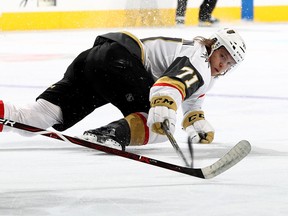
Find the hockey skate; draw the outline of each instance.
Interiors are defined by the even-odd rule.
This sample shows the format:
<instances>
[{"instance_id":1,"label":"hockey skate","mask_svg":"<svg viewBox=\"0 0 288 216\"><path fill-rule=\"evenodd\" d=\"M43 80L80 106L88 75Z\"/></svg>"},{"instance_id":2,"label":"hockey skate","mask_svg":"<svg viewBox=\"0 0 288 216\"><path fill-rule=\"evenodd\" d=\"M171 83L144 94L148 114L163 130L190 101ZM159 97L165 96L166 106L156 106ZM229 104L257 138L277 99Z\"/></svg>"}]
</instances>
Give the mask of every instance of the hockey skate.
<instances>
[{"instance_id":1,"label":"hockey skate","mask_svg":"<svg viewBox=\"0 0 288 216\"><path fill-rule=\"evenodd\" d=\"M175 20L176 26L179 27L184 27L185 25L185 18L182 16L177 16Z\"/></svg>"},{"instance_id":2,"label":"hockey skate","mask_svg":"<svg viewBox=\"0 0 288 216\"><path fill-rule=\"evenodd\" d=\"M116 149L125 151L125 146L123 143L122 146L118 140L117 142L117 139L115 135L115 129L107 130L107 127L105 131L103 128L98 128L96 129L85 131L81 138L90 142L98 143L103 145L106 146L111 147Z\"/></svg>"},{"instance_id":3,"label":"hockey skate","mask_svg":"<svg viewBox=\"0 0 288 216\"><path fill-rule=\"evenodd\" d=\"M220 21L219 20L219 19L212 17L210 17L206 19L199 19L199 24L197 24L201 27L208 27L217 25Z\"/></svg>"},{"instance_id":4,"label":"hockey skate","mask_svg":"<svg viewBox=\"0 0 288 216\"><path fill-rule=\"evenodd\" d=\"M85 131L81 138L82 139L92 142L97 143L114 148L125 151L125 146L129 145L130 137L130 131L128 123L123 119L121 119L121 120L113 122L105 126L98 128Z\"/></svg>"}]
</instances>

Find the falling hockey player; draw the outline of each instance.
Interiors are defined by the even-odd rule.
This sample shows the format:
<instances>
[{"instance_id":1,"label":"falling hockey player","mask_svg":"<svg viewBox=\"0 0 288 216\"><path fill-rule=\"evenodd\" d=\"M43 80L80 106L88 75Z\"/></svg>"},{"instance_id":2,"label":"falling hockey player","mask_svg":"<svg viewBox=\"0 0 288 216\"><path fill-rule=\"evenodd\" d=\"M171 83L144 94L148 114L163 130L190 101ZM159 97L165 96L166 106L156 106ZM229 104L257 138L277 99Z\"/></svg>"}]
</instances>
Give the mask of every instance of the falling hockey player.
<instances>
[{"instance_id":1,"label":"falling hockey player","mask_svg":"<svg viewBox=\"0 0 288 216\"><path fill-rule=\"evenodd\" d=\"M105 126L85 131L81 138L94 142L121 147L123 149L130 145L144 145L148 143L159 143L167 140L160 124L167 118L171 133L175 132L176 114L181 105L184 115L182 125L188 136L195 143L211 143L214 138L214 129L205 118L201 108L206 92L210 89L217 78L233 69L244 60L246 49L244 41L234 29L226 28L218 31L209 38L198 36L191 40L163 37L158 37L139 39L127 32L118 32L101 35L97 37L92 48L82 52L69 66L62 80L52 85L37 97L36 101L20 107L5 101L0 101L0 117L46 129L52 126L55 130L62 131L68 129L99 107L111 103L121 111L124 117ZM7 132L12 130L18 133L22 132L0 124L0 131ZM200 133L205 135L200 137Z\"/></svg>"}]
</instances>

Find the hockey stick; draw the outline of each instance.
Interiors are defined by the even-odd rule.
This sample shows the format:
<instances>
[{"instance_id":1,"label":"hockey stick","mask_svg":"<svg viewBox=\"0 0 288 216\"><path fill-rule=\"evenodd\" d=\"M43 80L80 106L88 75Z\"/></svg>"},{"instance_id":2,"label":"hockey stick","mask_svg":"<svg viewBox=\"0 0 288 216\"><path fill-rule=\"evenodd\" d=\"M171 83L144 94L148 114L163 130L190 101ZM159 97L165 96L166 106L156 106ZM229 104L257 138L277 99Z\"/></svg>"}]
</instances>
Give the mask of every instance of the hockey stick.
<instances>
[{"instance_id":1,"label":"hockey stick","mask_svg":"<svg viewBox=\"0 0 288 216\"><path fill-rule=\"evenodd\" d=\"M193 139L196 135L193 137L188 137L187 144L188 142L188 147L191 159L191 163L190 167L193 168L194 164L193 165L194 157L193 143L192 139L193 141ZM200 139L205 138L205 134L203 133L198 133L198 134L200 137Z\"/></svg>"},{"instance_id":2,"label":"hockey stick","mask_svg":"<svg viewBox=\"0 0 288 216\"><path fill-rule=\"evenodd\" d=\"M105 146L99 144L93 143L77 138L46 130L6 119L0 118L0 124L11 127L37 134L74 144L94 149L111 154L117 155L126 158L159 167L199 178L205 179L209 179L219 175L227 170L236 164L249 154L251 147L250 142L243 140L236 145L227 153L217 161L211 165L201 168L188 168L165 162L132 153L127 152Z\"/></svg>"},{"instance_id":3,"label":"hockey stick","mask_svg":"<svg viewBox=\"0 0 288 216\"><path fill-rule=\"evenodd\" d=\"M191 163L190 167L193 168L194 164L193 162L194 160L194 156L193 143L191 138L189 136L187 142L188 143L188 147L191 159Z\"/></svg>"},{"instance_id":4,"label":"hockey stick","mask_svg":"<svg viewBox=\"0 0 288 216\"><path fill-rule=\"evenodd\" d=\"M168 124L169 126L169 120L165 119L163 123L162 122L161 126L165 134L169 140L179 157L182 159L187 167L191 167L190 166L185 156L181 150L174 137L170 130Z\"/></svg>"}]
</instances>

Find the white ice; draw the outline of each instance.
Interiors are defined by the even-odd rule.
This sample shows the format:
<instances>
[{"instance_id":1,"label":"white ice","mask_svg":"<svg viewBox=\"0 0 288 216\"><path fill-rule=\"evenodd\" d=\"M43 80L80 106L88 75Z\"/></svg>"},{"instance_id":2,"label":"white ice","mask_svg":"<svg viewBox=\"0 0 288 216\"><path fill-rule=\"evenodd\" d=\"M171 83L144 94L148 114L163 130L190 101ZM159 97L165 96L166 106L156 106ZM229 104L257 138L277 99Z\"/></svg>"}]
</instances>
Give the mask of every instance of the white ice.
<instances>
[{"instance_id":1,"label":"white ice","mask_svg":"<svg viewBox=\"0 0 288 216\"><path fill-rule=\"evenodd\" d=\"M247 58L238 69L220 79L208 95L204 107L207 119L216 129L215 143L208 145L194 145L195 156L194 161L196 167L203 167L215 161L242 139L250 141L252 148L250 155L234 167L222 174L210 180L199 179L93 150L39 136L27 138L13 133L0 133L0 216L40 216L44 215L69 216L79 215L88 216L129 216L178 216L182 215L209 216L286 216L288 212L288 73L287 65L288 23L267 24L253 23L238 23L231 25L239 30L247 44ZM34 100L48 86L61 79L68 65L80 52L91 47L97 35L111 31L116 31L124 29L96 29L90 30L15 32L0 32L0 99L21 105ZM189 27L185 28L137 28L125 29L140 37L163 36L191 38L198 35L209 36L218 28L208 28ZM84 130L98 127L122 117L119 110L107 104L64 133L73 136L81 134ZM127 148L128 151L173 163L182 164L168 141L167 143ZM181 114L179 112L178 128L174 136L183 150L187 153L186 135L180 128Z\"/></svg>"}]
</instances>

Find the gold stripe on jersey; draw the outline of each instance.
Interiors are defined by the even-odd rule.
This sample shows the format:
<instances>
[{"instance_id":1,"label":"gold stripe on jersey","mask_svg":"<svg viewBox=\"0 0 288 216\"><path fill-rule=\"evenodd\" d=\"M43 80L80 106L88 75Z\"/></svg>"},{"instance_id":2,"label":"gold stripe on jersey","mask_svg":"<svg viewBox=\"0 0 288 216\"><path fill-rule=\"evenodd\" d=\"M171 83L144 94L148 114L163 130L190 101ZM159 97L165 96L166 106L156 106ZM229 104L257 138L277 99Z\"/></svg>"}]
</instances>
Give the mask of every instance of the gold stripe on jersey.
<instances>
[{"instance_id":1,"label":"gold stripe on jersey","mask_svg":"<svg viewBox=\"0 0 288 216\"><path fill-rule=\"evenodd\" d=\"M202 111L192 111L185 115L185 117L182 124L183 128L185 129L189 126L194 124L196 121L203 120L205 119L204 114L204 112Z\"/></svg>"},{"instance_id":2,"label":"gold stripe on jersey","mask_svg":"<svg viewBox=\"0 0 288 216\"><path fill-rule=\"evenodd\" d=\"M180 93L182 97L182 99L183 101L186 96L186 88L184 84L180 81L169 77L167 76L166 76L159 78L154 84L153 86L170 86L176 88Z\"/></svg>"},{"instance_id":3,"label":"gold stripe on jersey","mask_svg":"<svg viewBox=\"0 0 288 216\"><path fill-rule=\"evenodd\" d=\"M135 113L133 113L129 115L125 117L125 118L129 125L130 129L130 136L131 134L130 142L129 146L136 145L142 145L147 143L145 143L146 137L146 133L144 121L142 120L140 116Z\"/></svg>"},{"instance_id":4,"label":"gold stripe on jersey","mask_svg":"<svg viewBox=\"0 0 288 216\"><path fill-rule=\"evenodd\" d=\"M133 39L139 46L141 50L141 58L143 65L144 63L144 51L142 42L139 40L141 39L139 39L135 36L129 32L123 31L122 33L126 34L127 35Z\"/></svg>"}]
</instances>

